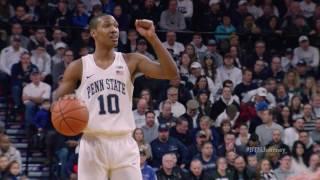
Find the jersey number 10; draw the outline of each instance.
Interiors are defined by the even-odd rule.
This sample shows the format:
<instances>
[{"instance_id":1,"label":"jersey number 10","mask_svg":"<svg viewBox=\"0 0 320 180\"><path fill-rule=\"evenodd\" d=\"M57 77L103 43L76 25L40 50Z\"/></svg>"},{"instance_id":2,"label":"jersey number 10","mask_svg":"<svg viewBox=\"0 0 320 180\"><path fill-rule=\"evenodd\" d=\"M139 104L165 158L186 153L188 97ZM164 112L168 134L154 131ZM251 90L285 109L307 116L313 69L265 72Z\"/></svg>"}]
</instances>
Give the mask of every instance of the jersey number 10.
<instances>
[{"instance_id":1,"label":"jersey number 10","mask_svg":"<svg viewBox=\"0 0 320 180\"><path fill-rule=\"evenodd\" d=\"M118 95L114 94L110 94L106 96L107 98L107 103L108 113L112 114L119 113L119 99ZM105 96L102 95L98 96L98 98L100 109L99 114L102 115L106 114L105 105L104 97Z\"/></svg>"}]
</instances>

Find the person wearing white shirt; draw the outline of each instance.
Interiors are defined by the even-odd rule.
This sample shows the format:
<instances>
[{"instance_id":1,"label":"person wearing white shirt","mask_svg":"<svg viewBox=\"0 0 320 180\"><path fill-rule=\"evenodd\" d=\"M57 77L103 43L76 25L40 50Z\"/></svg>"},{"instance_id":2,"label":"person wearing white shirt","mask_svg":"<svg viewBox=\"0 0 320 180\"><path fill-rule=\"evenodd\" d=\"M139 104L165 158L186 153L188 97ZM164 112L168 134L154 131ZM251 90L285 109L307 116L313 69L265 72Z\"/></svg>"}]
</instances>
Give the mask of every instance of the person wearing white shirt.
<instances>
[{"instance_id":1,"label":"person wearing white shirt","mask_svg":"<svg viewBox=\"0 0 320 180\"><path fill-rule=\"evenodd\" d=\"M313 16L316 8L316 4L311 0L304 0L300 2L300 8L302 11L303 15L305 18L309 18Z\"/></svg>"},{"instance_id":2,"label":"person wearing white shirt","mask_svg":"<svg viewBox=\"0 0 320 180\"><path fill-rule=\"evenodd\" d=\"M178 102L178 89L175 87L170 87L167 91L167 99L171 102L171 106L172 112L174 117L179 117L185 113L186 112L186 108L185 107L182 103ZM159 106L159 109L161 109L162 105L163 102L161 102Z\"/></svg>"},{"instance_id":3,"label":"person wearing white shirt","mask_svg":"<svg viewBox=\"0 0 320 180\"><path fill-rule=\"evenodd\" d=\"M31 61L32 63L36 65L41 74L41 79L44 80L46 76L50 75L51 71L51 58L49 54L46 51L45 47L41 45L40 45L32 52Z\"/></svg>"},{"instance_id":4,"label":"person wearing white shirt","mask_svg":"<svg viewBox=\"0 0 320 180\"><path fill-rule=\"evenodd\" d=\"M224 65L217 69L217 73L218 73L221 79L220 82L223 82L228 79L232 81L234 85L235 86L242 82L242 73L240 69L234 66L234 60L231 55L232 54L227 53L224 58Z\"/></svg>"},{"instance_id":5,"label":"person wearing white shirt","mask_svg":"<svg viewBox=\"0 0 320 180\"><path fill-rule=\"evenodd\" d=\"M176 41L176 33L172 31L168 31L166 34L166 41L162 43L163 45L166 49L170 49L173 50L173 54L177 56L179 56L185 49L183 44L179 42Z\"/></svg>"},{"instance_id":6,"label":"person wearing white shirt","mask_svg":"<svg viewBox=\"0 0 320 180\"><path fill-rule=\"evenodd\" d=\"M304 126L304 120L302 119L298 119L294 121L293 127L287 128L284 130L284 143L290 147L291 150L292 148L292 147L295 141L299 139L299 131L302 130L303 130Z\"/></svg>"},{"instance_id":7,"label":"person wearing white shirt","mask_svg":"<svg viewBox=\"0 0 320 180\"><path fill-rule=\"evenodd\" d=\"M25 112L26 128L28 129L32 121L32 119L36 112L37 106L43 102L43 100L47 100L50 99L51 86L43 82L41 82L41 76L39 71L37 70L36 70L31 73L30 77L32 82L28 84L23 88L23 92L22 99L25 105Z\"/></svg>"},{"instance_id":8,"label":"person wearing white shirt","mask_svg":"<svg viewBox=\"0 0 320 180\"><path fill-rule=\"evenodd\" d=\"M133 113L136 127L139 128L140 128L145 125L145 113L147 109L147 101L145 99L141 98L140 98L137 103L137 109L134 110Z\"/></svg>"},{"instance_id":9,"label":"person wearing white shirt","mask_svg":"<svg viewBox=\"0 0 320 180\"><path fill-rule=\"evenodd\" d=\"M20 55L24 52L28 52L28 50L24 48L21 47L21 37L16 35L12 37L11 41L11 45L5 48L1 51L0 62L0 70L4 73L8 75L11 75L11 69L13 64L18 63L20 59Z\"/></svg>"},{"instance_id":10,"label":"person wearing white shirt","mask_svg":"<svg viewBox=\"0 0 320 180\"><path fill-rule=\"evenodd\" d=\"M308 67L310 68L314 68L314 69L318 68L319 64L319 53L318 49L312 46L310 46L308 37L306 36L300 36L299 39L299 47L295 48L294 51L294 55L293 62L295 65L301 60L305 61Z\"/></svg>"},{"instance_id":11,"label":"person wearing white shirt","mask_svg":"<svg viewBox=\"0 0 320 180\"><path fill-rule=\"evenodd\" d=\"M177 10L184 15L184 17L188 19L188 18L191 19L193 15L193 2L190 0L178 0L177 3Z\"/></svg>"}]
</instances>

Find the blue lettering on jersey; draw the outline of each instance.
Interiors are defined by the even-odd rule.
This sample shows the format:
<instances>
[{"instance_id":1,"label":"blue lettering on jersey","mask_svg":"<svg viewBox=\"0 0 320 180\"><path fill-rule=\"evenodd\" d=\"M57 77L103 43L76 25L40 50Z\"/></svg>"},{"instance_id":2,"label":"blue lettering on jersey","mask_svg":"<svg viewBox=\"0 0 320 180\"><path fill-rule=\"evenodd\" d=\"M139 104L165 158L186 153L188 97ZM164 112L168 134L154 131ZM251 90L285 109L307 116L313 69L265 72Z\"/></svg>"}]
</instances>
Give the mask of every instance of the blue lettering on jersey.
<instances>
[{"instance_id":1,"label":"blue lettering on jersey","mask_svg":"<svg viewBox=\"0 0 320 180\"><path fill-rule=\"evenodd\" d=\"M86 89L87 89L87 91L88 99L89 99L97 93L106 90L110 90L122 93L124 95L126 95L126 90L125 86L126 84L118 80L114 79L104 79L106 80L101 79L100 80L94 81L95 82L89 84Z\"/></svg>"}]
</instances>

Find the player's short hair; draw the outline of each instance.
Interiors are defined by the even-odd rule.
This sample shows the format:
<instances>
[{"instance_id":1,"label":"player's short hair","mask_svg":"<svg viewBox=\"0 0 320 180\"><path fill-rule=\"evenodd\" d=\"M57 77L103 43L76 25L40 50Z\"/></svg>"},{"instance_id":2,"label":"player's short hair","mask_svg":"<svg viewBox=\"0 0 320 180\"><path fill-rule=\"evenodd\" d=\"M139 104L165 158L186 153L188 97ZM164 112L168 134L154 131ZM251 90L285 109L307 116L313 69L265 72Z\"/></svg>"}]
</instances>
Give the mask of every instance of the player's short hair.
<instances>
[{"instance_id":1,"label":"player's short hair","mask_svg":"<svg viewBox=\"0 0 320 180\"><path fill-rule=\"evenodd\" d=\"M89 29L90 31L97 28L97 26L99 23L101 19L101 17L111 17L111 15L105 14L101 14L91 19L89 23Z\"/></svg>"}]
</instances>

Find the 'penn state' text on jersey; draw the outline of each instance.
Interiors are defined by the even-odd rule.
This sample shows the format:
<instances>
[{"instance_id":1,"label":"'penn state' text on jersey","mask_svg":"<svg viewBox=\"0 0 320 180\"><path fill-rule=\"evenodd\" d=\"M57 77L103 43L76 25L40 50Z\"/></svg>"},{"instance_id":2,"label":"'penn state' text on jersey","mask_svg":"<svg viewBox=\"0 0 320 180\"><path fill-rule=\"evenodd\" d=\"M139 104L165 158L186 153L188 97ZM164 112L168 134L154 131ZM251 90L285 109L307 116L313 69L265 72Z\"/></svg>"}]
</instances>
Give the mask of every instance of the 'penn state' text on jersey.
<instances>
[{"instance_id":1,"label":"'penn state' text on jersey","mask_svg":"<svg viewBox=\"0 0 320 180\"><path fill-rule=\"evenodd\" d=\"M132 102L133 86L129 69L121 53L119 52L115 52L115 58L112 64L106 69L99 68L94 61L93 54L86 55L81 59L83 68L81 84L76 91L77 98L85 102L89 112L89 120L87 128L84 131L84 133L90 133L120 134L129 133L133 131L135 127L134 117L132 111Z\"/></svg>"}]
</instances>

